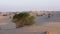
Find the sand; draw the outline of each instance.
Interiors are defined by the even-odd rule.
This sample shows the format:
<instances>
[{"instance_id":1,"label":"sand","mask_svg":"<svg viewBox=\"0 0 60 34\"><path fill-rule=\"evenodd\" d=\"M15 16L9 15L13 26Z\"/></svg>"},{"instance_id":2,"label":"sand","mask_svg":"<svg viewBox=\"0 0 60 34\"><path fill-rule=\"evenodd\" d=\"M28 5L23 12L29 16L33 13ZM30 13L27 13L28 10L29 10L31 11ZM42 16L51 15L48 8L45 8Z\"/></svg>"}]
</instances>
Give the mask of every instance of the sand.
<instances>
[{"instance_id":1,"label":"sand","mask_svg":"<svg viewBox=\"0 0 60 34\"><path fill-rule=\"evenodd\" d=\"M54 34L60 34L60 16L59 16L60 14L59 13L54 13L54 16L51 16L51 18L47 18L47 15L43 16L36 17L36 24L32 26L26 26L21 28L4 29L0 30L0 34L44 34L45 31L48 31L48 32L53 32ZM5 23L9 23L10 24L11 23L13 25L7 18L5 19L5 17L4 17L3 21L2 20L0 20L2 22L4 21ZM9 25L10 26L10 28L13 27ZM0 18L3 18L3 16L1 17ZM5 22L6 20L7 22ZM4 19L5 19L5 20ZM7 20L8 20L8 21Z\"/></svg>"}]
</instances>

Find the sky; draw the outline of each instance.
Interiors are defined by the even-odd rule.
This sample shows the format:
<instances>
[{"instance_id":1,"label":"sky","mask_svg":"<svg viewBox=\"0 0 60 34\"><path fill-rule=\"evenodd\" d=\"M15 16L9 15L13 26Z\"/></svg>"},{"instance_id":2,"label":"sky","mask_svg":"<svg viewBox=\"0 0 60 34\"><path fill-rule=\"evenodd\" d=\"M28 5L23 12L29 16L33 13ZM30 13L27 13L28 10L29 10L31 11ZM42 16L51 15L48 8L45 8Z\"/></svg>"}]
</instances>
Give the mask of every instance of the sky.
<instances>
[{"instance_id":1,"label":"sky","mask_svg":"<svg viewBox=\"0 0 60 34\"><path fill-rule=\"evenodd\" d=\"M48 11L46 10L51 11L60 11L60 0L0 0L0 12L3 11L29 11L33 10L31 11L40 10L44 10Z\"/></svg>"}]
</instances>

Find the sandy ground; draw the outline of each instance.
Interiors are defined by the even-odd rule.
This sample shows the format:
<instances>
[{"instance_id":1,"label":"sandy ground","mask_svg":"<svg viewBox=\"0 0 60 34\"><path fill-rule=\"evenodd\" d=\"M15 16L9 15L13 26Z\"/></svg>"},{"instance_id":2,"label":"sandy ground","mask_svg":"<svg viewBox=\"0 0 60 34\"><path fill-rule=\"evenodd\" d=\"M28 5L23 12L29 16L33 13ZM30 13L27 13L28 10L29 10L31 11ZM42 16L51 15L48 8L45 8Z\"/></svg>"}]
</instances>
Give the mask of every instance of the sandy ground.
<instances>
[{"instance_id":1,"label":"sandy ground","mask_svg":"<svg viewBox=\"0 0 60 34\"><path fill-rule=\"evenodd\" d=\"M16 27L15 23L12 23L11 20L11 18L10 20L8 16L0 16L0 29L12 29Z\"/></svg>"},{"instance_id":2,"label":"sandy ground","mask_svg":"<svg viewBox=\"0 0 60 34\"><path fill-rule=\"evenodd\" d=\"M53 23L51 22L52 23L42 25L40 26L37 25L31 26L28 27L28 26L16 29L6 30L0 30L0 34L44 34L45 31L52 32L56 34L59 33L60 34L60 23L58 22Z\"/></svg>"},{"instance_id":3,"label":"sandy ground","mask_svg":"<svg viewBox=\"0 0 60 34\"><path fill-rule=\"evenodd\" d=\"M3 30L0 30L0 34L44 34L45 31L48 31L48 32L53 32L54 34L60 34L60 16L59 16L60 14L59 13L55 13L54 16L51 16L51 18L47 18L47 16L40 16L36 18L36 24L32 26L26 26L21 28L14 28L14 29L3 29ZM5 19L5 16L4 19L1 19L0 22L3 22L4 21L5 22L6 21L6 23L9 23L10 24L10 21L7 18ZM12 24L12 26L9 25L11 27L14 25ZM0 17L3 18L3 17ZM5 20L4 19L5 19ZM3 20L3 21L2 20Z\"/></svg>"}]
</instances>

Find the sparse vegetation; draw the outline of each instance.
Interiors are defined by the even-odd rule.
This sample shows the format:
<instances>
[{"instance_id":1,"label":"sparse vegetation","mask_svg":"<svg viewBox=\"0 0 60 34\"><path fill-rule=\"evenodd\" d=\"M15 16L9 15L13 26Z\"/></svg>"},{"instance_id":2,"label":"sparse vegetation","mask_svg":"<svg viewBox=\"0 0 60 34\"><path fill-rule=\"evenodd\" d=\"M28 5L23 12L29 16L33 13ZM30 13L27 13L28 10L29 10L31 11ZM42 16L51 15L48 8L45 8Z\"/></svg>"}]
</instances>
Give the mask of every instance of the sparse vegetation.
<instances>
[{"instance_id":1,"label":"sparse vegetation","mask_svg":"<svg viewBox=\"0 0 60 34\"><path fill-rule=\"evenodd\" d=\"M16 26L17 28L22 27L28 25L33 25L35 23L35 19L33 15L32 17L28 12L22 12L18 14L15 14L13 17L13 22L16 23Z\"/></svg>"}]
</instances>

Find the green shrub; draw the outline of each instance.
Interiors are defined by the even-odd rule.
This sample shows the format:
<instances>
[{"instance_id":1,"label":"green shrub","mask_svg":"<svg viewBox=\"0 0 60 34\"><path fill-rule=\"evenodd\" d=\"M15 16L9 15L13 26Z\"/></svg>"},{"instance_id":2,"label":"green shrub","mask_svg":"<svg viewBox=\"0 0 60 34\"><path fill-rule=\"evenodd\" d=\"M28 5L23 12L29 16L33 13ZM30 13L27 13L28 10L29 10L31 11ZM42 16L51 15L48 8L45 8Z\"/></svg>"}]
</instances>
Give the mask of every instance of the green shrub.
<instances>
[{"instance_id":1,"label":"green shrub","mask_svg":"<svg viewBox=\"0 0 60 34\"><path fill-rule=\"evenodd\" d=\"M15 14L13 17L13 22L17 24L16 25L17 28L22 27L28 25L33 25L35 22L35 17L30 15L28 12L22 12L18 14Z\"/></svg>"}]
</instances>

